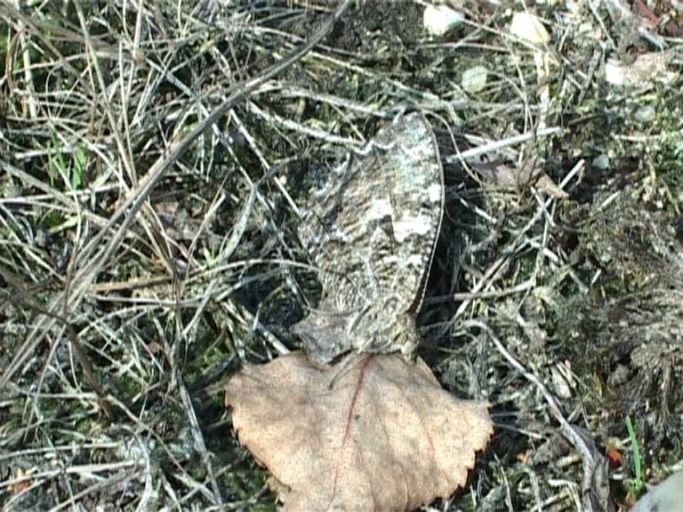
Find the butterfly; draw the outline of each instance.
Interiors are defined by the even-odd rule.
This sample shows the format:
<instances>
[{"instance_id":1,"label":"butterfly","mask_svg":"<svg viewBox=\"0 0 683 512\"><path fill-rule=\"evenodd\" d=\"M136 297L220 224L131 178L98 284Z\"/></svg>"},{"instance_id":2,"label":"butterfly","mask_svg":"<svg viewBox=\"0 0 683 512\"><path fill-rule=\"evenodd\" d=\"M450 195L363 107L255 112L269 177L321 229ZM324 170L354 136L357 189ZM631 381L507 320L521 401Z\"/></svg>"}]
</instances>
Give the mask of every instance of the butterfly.
<instances>
[{"instance_id":1,"label":"butterfly","mask_svg":"<svg viewBox=\"0 0 683 512\"><path fill-rule=\"evenodd\" d=\"M320 303L301 321L292 327L292 331L302 338L306 352L315 361L328 362L349 351L376 353L400 352L411 357L419 342L415 319L421 306L444 211L444 192L443 171L436 139L428 120L420 113L414 112L401 116L379 130L359 157L352 157L333 172L324 186L312 194L304 208L297 234L318 271L323 293Z\"/></svg>"}]
</instances>

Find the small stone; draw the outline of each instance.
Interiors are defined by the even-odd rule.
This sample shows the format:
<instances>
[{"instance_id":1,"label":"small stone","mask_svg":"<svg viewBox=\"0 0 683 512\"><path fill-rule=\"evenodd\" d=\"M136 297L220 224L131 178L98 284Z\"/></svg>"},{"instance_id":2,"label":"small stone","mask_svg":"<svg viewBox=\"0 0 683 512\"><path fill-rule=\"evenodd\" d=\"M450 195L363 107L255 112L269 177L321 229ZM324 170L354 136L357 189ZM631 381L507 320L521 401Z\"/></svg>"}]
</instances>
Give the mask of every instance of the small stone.
<instances>
[{"instance_id":1,"label":"small stone","mask_svg":"<svg viewBox=\"0 0 683 512\"><path fill-rule=\"evenodd\" d=\"M653 118L655 114L655 109L651 106L643 106L637 110L634 114L635 120L641 123L647 122Z\"/></svg>"},{"instance_id":2,"label":"small stone","mask_svg":"<svg viewBox=\"0 0 683 512\"><path fill-rule=\"evenodd\" d=\"M592 162L592 166L598 169L605 170L609 168L610 164L609 156L608 155L603 153L595 158L594 158Z\"/></svg>"},{"instance_id":3,"label":"small stone","mask_svg":"<svg viewBox=\"0 0 683 512\"><path fill-rule=\"evenodd\" d=\"M527 12L518 12L513 17L510 28L510 33L525 41L534 44L543 44L550 41L550 35L537 17Z\"/></svg>"},{"instance_id":4,"label":"small stone","mask_svg":"<svg viewBox=\"0 0 683 512\"><path fill-rule=\"evenodd\" d=\"M487 68L483 66L476 66L466 70L463 74L461 81L461 87L467 92L471 94L475 94L482 91L486 87L488 72Z\"/></svg>"},{"instance_id":5,"label":"small stone","mask_svg":"<svg viewBox=\"0 0 683 512\"><path fill-rule=\"evenodd\" d=\"M453 28L461 23L465 18L463 14L445 5L440 5L436 6L428 5L423 14L423 26L430 34L439 36L443 35Z\"/></svg>"}]
</instances>

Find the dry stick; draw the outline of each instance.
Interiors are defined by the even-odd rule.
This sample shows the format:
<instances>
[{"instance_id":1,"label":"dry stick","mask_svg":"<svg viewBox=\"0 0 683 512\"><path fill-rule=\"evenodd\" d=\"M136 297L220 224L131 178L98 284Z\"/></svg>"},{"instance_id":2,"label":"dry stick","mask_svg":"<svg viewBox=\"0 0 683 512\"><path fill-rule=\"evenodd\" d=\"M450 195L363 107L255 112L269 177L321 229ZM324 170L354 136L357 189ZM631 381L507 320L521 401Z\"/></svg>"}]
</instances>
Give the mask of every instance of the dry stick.
<instances>
[{"instance_id":1,"label":"dry stick","mask_svg":"<svg viewBox=\"0 0 683 512\"><path fill-rule=\"evenodd\" d=\"M609 510L609 496L593 496L591 492L595 476L602 477L603 481L598 483L607 483L606 474L602 475L599 473L607 471L604 458L600 456L566 419L563 414L558 403L555 398L537 376L527 370L525 366L511 354L486 323L478 320L468 320L462 323L464 327L471 326L476 327L486 332L498 350L513 368L517 370L540 391L549 407L551 414L559 424L562 435L571 443L581 456L583 467L583 479L582 486L584 511ZM596 504L595 500L599 500Z\"/></svg>"},{"instance_id":2,"label":"dry stick","mask_svg":"<svg viewBox=\"0 0 683 512\"><path fill-rule=\"evenodd\" d=\"M562 131L560 127L550 127L539 130L531 130L527 132L498 141L493 141L461 152L457 155L450 156L445 159L447 163L460 163L461 160L474 158L491 152L498 151L510 146L522 143L535 138L561 133Z\"/></svg>"},{"instance_id":3,"label":"dry stick","mask_svg":"<svg viewBox=\"0 0 683 512\"><path fill-rule=\"evenodd\" d=\"M22 476L6 480L0 483L0 489L6 488L24 482L41 478L50 478L62 476L65 474L89 474L120 469L126 469L137 466L137 462L127 461L121 462L106 463L92 464L86 464L71 466L67 468L60 468L47 470L34 473L29 473Z\"/></svg>"},{"instance_id":4,"label":"dry stick","mask_svg":"<svg viewBox=\"0 0 683 512\"><path fill-rule=\"evenodd\" d=\"M146 175L139 180L137 189L121 205L106 224L83 249L79 258L80 262L90 258L73 278L78 288L74 290L75 300L80 299L91 282L98 270L109 259L120 243L150 191L167 169L171 167L190 147L193 142L207 129L219 120L238 101L303 57L329 33L335 23L349 7L351 0L344 0L331 17L329 17L305 45L264 71L260 76L235 85L227 91L231 94L219 107L200 123L187 135L173 145L166 155L159 158L151 167ZM55 323L55 318L44 315L32 331L27 341L8 366L0 378L0 388L7 384L21 366L31 355L43 337L36 333L48 331ZM60 294L50 302L49 310L67 303L69 298ZM108 243L102 244L103 237L124 215L126 215Z\"/></svg>"},{"instance_id":5,"label":"dry stick","mask_svg":"<svg viewBox=\"0 0 683 512\"><path fill-rule=\"evenodd\" d=\"M335 144L353 147L358 147L364 144L354 139L333 134L321 129L306 126L293 120L285 118L276 114L266 112L260 108L253 102L248 102L247 107L248 111L261 118L271 125L278 126L291 130L309 137L319 139L331 144Z\"/></svg>"}]
</instances>

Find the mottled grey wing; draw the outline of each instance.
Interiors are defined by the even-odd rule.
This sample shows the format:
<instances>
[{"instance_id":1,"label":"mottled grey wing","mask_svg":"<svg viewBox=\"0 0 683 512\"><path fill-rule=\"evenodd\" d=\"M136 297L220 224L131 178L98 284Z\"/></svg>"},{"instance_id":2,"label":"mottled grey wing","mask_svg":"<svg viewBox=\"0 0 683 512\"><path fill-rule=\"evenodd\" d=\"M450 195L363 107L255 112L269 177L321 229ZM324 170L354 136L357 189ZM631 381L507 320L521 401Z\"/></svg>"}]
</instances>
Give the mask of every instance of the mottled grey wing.
<instances>
[{"instance_id":1,"label":"mottled grey wing","mask_svg":"<svg viewBox=\"0 0 683 512\"><path fill-rule=\"evenodd\" d=\"M302 336L308 353L315 359L327 361L350 349L367 352L413 352L418 342L414 319L423 299L424 287L440 228L443 211L443 174L437 146L431 127L422 114L412 112L380 130L366 149L365 156L353 158L350 163L336 170L323 189L313 194L304 211L299 230L300 239L318 268L324 296L317 309L295 327L293 331Z\"/></svg>"}]
</instances>

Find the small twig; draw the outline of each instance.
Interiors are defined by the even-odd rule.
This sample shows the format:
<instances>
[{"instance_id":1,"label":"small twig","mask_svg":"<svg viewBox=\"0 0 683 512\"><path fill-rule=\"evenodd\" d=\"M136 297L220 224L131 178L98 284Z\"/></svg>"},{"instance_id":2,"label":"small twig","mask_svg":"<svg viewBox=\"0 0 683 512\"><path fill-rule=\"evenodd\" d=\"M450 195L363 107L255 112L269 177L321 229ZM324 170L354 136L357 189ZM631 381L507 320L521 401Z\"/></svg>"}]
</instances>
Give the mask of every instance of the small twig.
<instances>
[{"instance_id":1,"label":"small twig","mask_svg":"<svg viewBox=\"0 0 683 512\"><path fill-rule=\"evenodd\" d=\"M543 137L563 132L561 127L551 127L540 130L534 130L498 141L493 141L465 151L460 152L456 155L450 156L445 159L447 163L458 163L462 160L475 158L485 154L496 152L508 147L513 146L539 137Z\"/></svg>"},{"instance_id":2,"label":"small twig","mask_svg":"<svg viewBox=\"0 0 683 512\"><path fill-rule=\"evenodd\" d=\"M266 112L260 108L253 102L247 102L248 111L265 120L269 126L272 125L279 126L291 130L309 137L322 140L330 144L335 144L342 145L346 147L358 147L363 145L363 143L351 138L343 137L318 129L306 126L289 119L284 118L276 114Z\"/></svg>"}]
</instances>

